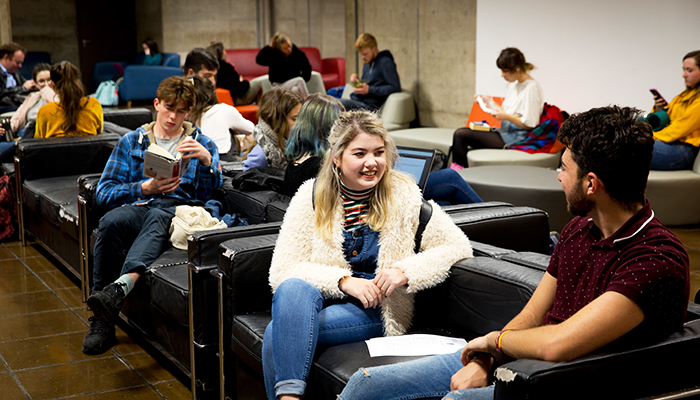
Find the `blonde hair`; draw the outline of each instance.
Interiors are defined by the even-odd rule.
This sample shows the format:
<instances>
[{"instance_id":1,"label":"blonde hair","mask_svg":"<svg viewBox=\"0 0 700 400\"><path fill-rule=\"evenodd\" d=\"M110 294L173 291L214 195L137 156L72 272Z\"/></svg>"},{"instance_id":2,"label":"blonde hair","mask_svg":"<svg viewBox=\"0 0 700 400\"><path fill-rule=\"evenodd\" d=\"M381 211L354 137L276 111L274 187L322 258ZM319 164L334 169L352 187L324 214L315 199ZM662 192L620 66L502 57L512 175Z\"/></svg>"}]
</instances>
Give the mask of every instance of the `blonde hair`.
<instances>
[{"instance_id":1,"label":"blonde hair","mask_svg":"<svg viewBox=\"0 0 700 400\"><path fill-rule=\"evenodd\" d=\"M370 198L367 219L367 223L373 231L381 231L396 206L391 193L390 181L397 178L410 183L412 179L398 172L393 169L397 156L395 143L376 114L366 111L350 111L341 113L332 128L328 139L329 147L318 175L315 185L315 227L320 230L321 236L327 239L331 239L335 213L340 203L340 172L333 160L342 158L343 153L350 143L361 133L378 136L383 140L387 162L385 171Z\"/></svg>"},{"instance_id":2,"label":"blonde hair","mask_svg":"<svg viewBox=\"0 0 700 400\"><path fill-rule=\"evenodd\" d=\"M281 49L282 45L286 44L287 43L291 43L291 41L289 37L279 32L276 32L273 36L271 40L271 42L274 46L273 47L279 50Z\"/></svg>"},{"instance_id":3,"label":"blonde hair","mask_svg":"<svg viewBox=\"0 0 700 400\"><path fill-rule=\"evenodd\" d=\"M359 51L366 48L372 49L377 47L377 42L375 37L371 34L367 33L362 33L357 39L355 43L355 50Z\"/></svg>"}]
</instances>

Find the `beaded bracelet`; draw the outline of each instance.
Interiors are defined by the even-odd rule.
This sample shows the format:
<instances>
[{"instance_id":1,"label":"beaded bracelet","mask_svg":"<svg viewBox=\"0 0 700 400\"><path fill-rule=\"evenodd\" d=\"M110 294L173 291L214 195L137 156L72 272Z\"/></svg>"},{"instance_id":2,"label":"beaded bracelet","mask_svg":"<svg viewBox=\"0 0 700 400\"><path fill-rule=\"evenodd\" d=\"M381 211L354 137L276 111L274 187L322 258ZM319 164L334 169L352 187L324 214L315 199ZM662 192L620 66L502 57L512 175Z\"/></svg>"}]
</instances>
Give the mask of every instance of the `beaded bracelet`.
<instances>
[{"instance_id":1,"label":"beaded bracelet","mask_svg":"<svg viewBox=\"0 0 700 400\"><path fill-rule=\"evenodd\" d=\"M500 354L504 354L502 349L501 342L502 338L504 335L506 333L511 331L511 329L507 329L509 330L505 330L501 331L497 337L496 342L496 349Z\"/></svg>"}]
</instances>

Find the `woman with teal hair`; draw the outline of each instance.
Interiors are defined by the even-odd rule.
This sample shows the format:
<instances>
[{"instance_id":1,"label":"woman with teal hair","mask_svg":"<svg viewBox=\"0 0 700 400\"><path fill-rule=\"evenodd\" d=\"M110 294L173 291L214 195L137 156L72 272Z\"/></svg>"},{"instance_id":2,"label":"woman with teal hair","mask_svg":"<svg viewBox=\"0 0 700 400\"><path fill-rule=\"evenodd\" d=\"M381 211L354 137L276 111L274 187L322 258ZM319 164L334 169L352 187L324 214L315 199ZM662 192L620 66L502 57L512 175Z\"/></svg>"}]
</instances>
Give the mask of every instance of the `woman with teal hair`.
<instances>
[{"instance_id":1,"label":"woman with teal hair","mask_svg":"<svg viewBox=\"0 0 700 400\"><path fill-rule=\"evenodd\" d=\"M344 108L340 101L325 94L313 94L306 99L302 106L288 139L285 155L290 160L286 168L282 193L288 196L293 197L300 185L307 180L316 177L328 146L328 136L333 125Z\"/></svg>"}]
</instances>

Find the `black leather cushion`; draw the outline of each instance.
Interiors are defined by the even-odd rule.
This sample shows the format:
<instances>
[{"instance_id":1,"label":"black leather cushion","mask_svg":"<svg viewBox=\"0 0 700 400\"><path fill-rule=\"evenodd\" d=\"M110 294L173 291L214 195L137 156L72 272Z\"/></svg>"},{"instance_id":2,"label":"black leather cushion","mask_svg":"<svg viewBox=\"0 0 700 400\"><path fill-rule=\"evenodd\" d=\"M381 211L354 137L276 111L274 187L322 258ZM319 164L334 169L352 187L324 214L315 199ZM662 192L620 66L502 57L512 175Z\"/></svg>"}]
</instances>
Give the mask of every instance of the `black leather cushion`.
<instances>
[{"instance_id":1,"label":"black leather cushion","mask_svg":"<svg viewBox=\"0 0 700 400\"><path fill-rule=\"evenodd\" d=\"M272 202L267 205L266 212L266 220L269 222L278 221L282 221L286 212L288 206L291 198L285 196L285 197L278 200Z\"/></svg>"},{"instance_id":2,"label":"black leather cushion","mask_svg":"<svg viewBox=\"0 0 700 400\"><path fill-rule=\"evenodd\" d=\"M188 298L189 289L188 284L187 261L187 255L186 251L170 247L148 268L149 273L148 282L151 288L150 293L152 304L164 313L182 324L189 325Z\"/></svg>"},{"instance_id":3,"label":"black leather cushion","mask_svg":"<svg viewBox=\"0 0 700 400\"><path fill-rule=\"evenodd\" d=\"M2 163L2 175L14 176L14 163L8 163Z\"/></svg>"},{"instance_id":4,"label":"black leather cushion","mask_svg":"<svg viewBox=\"0 0 700 400\"><path fill-rule=\"evenodd\" d=\"M97 135L84 137L69 137L22 140L18 142L17 156L20 160L20 177L24 180L29 180L94 173L101 173L111 152L111 148L108 144L117 142L120 136L116 134L105 133Z\"/></svg>"},{"instance_id":5,"label":"black leather cushion","mask_svg":"<svg viewBox=\"0 0 700 400\"><path fill-rule=\"evenodd\" d=\"M57 226L77 240L78 236L77 192L77 186L56 190L41 194L40 204L41 208L41 213L45 220Z\"/></svg>"},{"instance_id":6,"label":"black leather cushion","mask_svg":"<svg viewBox=\"0 0 700 400\"><path fill-rule=\"evenodd\" d=\"M279 193L270 190L266 190L250 192L246 192L232 188L226 192L226 196L225 200L227 209L231 212L237 213L247 219L249 223L254 224L265 222L266 216L266 208L268 204L287 197Z\"/></svg>"},{"instance_id":7,"label":"black leather cushion","mask_svg":"<svg viewBox=\"0 0 700 400\"><path fill-rule=\"evenodd\" d=\"M515 253L515 251L508 249L504 249L499 247L493 246L473 240L469 240L473 250L473 254L475 257L479 256L483 257L498 258L502 257L508 254Z\"/></svg>"},{"instance_id":8,"label":"black leather cushion","mask_svg":"<svg viewBox=\"0 0 700 400\"><path fill-rule=\"evenodd\" d=\"M459 213L465 211L469 211L482 209L493 208L509 207L513 207L513 205L509 203L496 201L491 201L489 202L474 203L440 206L444 211L449 214Z\"/></svg>"},{"instance_id":9,"label":"black leather cushion","mask_svg":"<svg viewBox=\"0 0 700 400\"><path fill-rule=\"evenodd\" d=\"M496 207L450 215L455 223L470 239L500 247L520 251L532 251L544 254L549 253L549 226L547 214L541 210L529 207Z\"/></svg>"},{"instance_id":10,"label":"black leather cushion","mask_svg":"<svg viewBox=\"0 0 700 400\"><path fill-rule=\"evenodd\" d=\"M50 201L55 202L66 201L70 196L68 191L72 189L77 202L77 183L79 175L73 175L71 176L65 176L50 178L39 179L30 181L24 181L22 191L22 202L30 211L40 214L42 211L41 201L42 195L56 192L56 197L49 197ZM52 218L51 222L58 226L58 218ZM55 215L58 215L58 203L55 203L56 208ZM53 214L49 212L48 215Z\"/></svg>"},{"instance_id":11,"label":"black leather cushion","mask_svg":"<svg viewBox=\"0 0 700 400\"><path fill-rule=\"evenodd\" d=\"M126 109L108 108L103 108L104 122L111 122L115 124L129 129L130 130L134 130L143 125L151 122L154 120L152 112L145 108L130 108Z\"/></svg>"},{"instance_id":12,"label":"black leather cushion","mask_svg":"<svg viewBox=\"0 0 700 400\"><path fill-rule=\"evenodd\" d=\"M499 258L503 259L502 260L511 262L520 265L532 268L540 271L545 272L548 266L549 266L550 256L538 253L530 252L513 252L515 253L506 254Z\"/></svg>"}]
</instances>

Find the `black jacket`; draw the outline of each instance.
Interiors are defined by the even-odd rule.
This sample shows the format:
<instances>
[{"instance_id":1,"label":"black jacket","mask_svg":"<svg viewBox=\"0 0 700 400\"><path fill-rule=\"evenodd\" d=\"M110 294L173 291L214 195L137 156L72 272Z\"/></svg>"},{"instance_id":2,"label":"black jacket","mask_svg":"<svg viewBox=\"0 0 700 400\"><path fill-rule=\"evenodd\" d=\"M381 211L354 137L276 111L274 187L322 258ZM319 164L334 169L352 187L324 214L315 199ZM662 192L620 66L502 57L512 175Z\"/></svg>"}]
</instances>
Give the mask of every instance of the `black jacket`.
<instances>
[{"instance_id":1,"label":"black jacket","mask_svg":"<svg viewBox=\"0 0 700 400\"><path fill-rule=\"evenodd\" d=\"M23 85L26 80L24 78L18 71L12 74L17 82L17 85L11 88L6 88L7 80L7 76L4 71L0 68L0 105L9 105L20 106L25 97L29 92Z\"/></svg>"},{"instance_id":2,"label":"black jacket","mask_svg":"<svg viewBox=\"0 0 700 400\"><path fill-rule=\"evenodd\" d=\"M248 90L250 86L249 81L245 80L241 81L239 75L233 65L220 59L220 66L217 75L217 87L229 90L233 98L243 96Z\"/></svg>"},{"instance_id":3,"label":"black jacket","mask_svg":"<svg viewBox=\"0 0 700 400\"><path fill-rule=\"evenodd\" d=\"M298 49L296 45L292 45L292 52L289 56L285 56L280 50L267 46L263 47L258 54L256 58L256 63L269 67L269 78L272 83L283 83L291 79L301 76L307 82L310 80L312 68L304 52Z\"/></svg>"}]
</instances>

